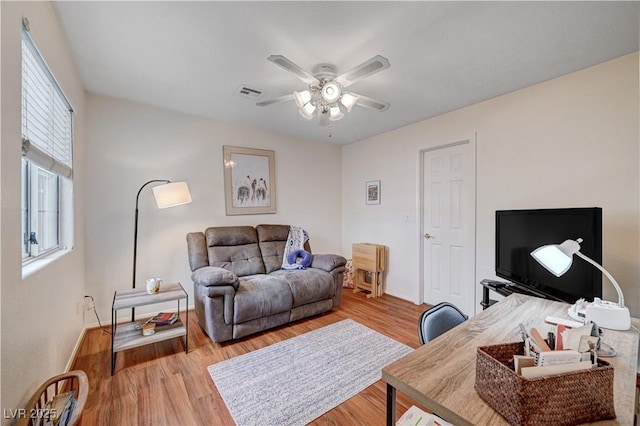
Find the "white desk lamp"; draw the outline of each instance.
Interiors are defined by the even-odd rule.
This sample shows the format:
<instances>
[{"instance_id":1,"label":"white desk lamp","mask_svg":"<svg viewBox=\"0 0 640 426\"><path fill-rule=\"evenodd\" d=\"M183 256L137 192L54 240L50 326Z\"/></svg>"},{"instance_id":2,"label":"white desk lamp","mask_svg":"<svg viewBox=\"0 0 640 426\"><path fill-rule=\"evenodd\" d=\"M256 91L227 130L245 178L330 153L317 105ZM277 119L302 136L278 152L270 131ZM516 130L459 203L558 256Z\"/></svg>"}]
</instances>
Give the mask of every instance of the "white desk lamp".
<instances>
[{"instance_id":1,"label":"white desk lamp","mask_svg":"<svg viewBox=\"0 0 640 426\"><path fill-rule=\"evenodd\" d=\"M577 306L570 308L568 312L573 319L594 321L599 327L616 330L629 330L631 323L629 310L624 305L624 297L620 287L611 274L600 265L580 252L580 244L583 240L579 238L577 241L567 240L558 245L543 245L532 252L531 256L550 272L559 278L570 269L574 254L596 267L607 277L617 291L619 300L617 304L613 302L603 301L599 298L595 298L593 302L586 307L583 318L579 316Z\"/></svg>"}]
</instances>

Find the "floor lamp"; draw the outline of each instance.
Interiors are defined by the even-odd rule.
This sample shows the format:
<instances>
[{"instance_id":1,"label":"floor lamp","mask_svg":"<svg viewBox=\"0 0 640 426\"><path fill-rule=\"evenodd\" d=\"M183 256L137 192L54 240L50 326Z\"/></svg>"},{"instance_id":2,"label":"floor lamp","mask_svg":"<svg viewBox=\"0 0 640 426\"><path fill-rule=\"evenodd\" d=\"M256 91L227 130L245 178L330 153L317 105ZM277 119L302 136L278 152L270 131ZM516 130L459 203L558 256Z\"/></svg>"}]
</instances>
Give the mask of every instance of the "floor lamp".
<instances>
[{"instance_id":1,"label":"floor lamp","mask_svg":"<svg viewBox=\"0 0 640 426\"><path fill-rule=\"evenodd\" d=\"M161 184L152 188L157 207L158 209L162 209L189 203L192 201L190 192L186 182L172 182L169 180L150 180L141 186L136 196L134 235L133 266L132 289L135 289L136 285L137 246L139 207L139 198L142 190L147 186L156 182ZM132 322L135 321L135 308L132 308Z\"/></svg>"}]
</instances>

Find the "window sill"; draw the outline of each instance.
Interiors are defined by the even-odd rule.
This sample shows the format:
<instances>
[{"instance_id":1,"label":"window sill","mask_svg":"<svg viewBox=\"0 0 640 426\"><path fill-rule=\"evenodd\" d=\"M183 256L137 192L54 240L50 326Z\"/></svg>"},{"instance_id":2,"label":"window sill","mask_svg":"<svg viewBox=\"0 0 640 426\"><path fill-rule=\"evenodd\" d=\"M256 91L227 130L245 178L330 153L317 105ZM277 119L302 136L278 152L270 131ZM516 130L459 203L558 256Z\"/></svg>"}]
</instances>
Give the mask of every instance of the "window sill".
<instances>
[{"instance_id":1,"label":"window sill","mask_svg":"<svg viewBox=\"0 0 640 426\"><path fill-rule=\"evenodd\" d=\"M23 280L27 278L42 269L43 269L60 258L72 251L72 249L61 249L56 251L41 258L36 259L28 263L22 265L22 278Z\"/></svg>"}]
</instances>

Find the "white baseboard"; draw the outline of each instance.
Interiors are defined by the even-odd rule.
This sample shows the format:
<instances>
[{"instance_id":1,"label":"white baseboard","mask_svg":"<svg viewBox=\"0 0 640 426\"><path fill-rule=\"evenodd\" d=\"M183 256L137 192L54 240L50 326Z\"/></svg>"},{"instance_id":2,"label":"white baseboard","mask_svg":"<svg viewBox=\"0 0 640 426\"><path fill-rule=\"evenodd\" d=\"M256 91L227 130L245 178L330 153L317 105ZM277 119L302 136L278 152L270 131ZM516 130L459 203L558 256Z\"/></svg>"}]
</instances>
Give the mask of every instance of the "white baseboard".
<instances>
[{"instance_id":1,"label":"white baseboard","mask_svg":"<svg viewBox=\"0 0 640 426\"><path fill-rule=\"evenodd\" d=\"M65 368L65 372L67 372L71 371L71 369L76 359L81 345L84 339L84 337L88 328L86 325L82 330L74 346L74 348L69 359Z\"/></svg>"}]
</instances>

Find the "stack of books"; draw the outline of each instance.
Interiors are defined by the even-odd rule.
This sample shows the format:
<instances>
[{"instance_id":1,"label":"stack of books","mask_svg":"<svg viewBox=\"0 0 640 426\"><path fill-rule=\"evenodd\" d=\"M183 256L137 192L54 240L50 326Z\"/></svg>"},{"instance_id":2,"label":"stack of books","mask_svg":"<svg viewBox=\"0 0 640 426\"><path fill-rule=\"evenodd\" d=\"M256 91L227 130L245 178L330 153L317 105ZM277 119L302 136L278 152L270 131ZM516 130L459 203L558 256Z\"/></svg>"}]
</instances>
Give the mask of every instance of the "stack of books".
<instances>
[{"instance_id":1,"label":"stack of books","mask_svg":"<svg viewBox=\"0 0 640 426\"><path fill-rule=\"evenodd\" d=\"M169 325L175 323L178 319L178 315L175 313L165 313L161 312L156 315L148 320L147 323L153 323L157 326Z\"/></svg>"}]
</instances>

